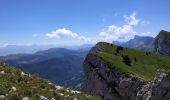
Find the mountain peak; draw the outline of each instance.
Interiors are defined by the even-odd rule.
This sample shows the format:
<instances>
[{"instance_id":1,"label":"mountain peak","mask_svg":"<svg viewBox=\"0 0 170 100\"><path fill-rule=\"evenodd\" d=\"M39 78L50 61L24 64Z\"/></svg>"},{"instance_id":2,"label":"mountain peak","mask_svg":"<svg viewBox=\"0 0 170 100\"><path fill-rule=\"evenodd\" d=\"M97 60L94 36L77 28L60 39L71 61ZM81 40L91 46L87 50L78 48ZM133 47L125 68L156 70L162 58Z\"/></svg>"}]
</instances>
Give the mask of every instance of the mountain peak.
<instances>
[{"instance_id":1,"label":"mountain peak","mask_svg":"<svg viewBox=\"0 0 170 100\"><path fill-rule=\"evenodd\" d=\"M135 34L134 39L136 38L140 38L142 36L136 35Z\"/></svg>"},{"instance_id":2,"label":"mountain peak","mask_svg":"<svg viewBox=\"0 0 170 100\"><path fill-rule=\"evenodd\" d=\"M113 44L123 46L123 47L134 48L138 50L147 51L152 51L153 49L153 44L154 38L152 37L147 36L143 36L135 35L134 38L129 40L130 41L124 42L120 42L114 41L112 42Z\"/></svg>"},{"instance_id":3,"label":"mountain peak","mask_svg":"<svg viewBox=\"0 0 170 100\"><path fill-rule=\"evenodd\" d=\"M163 30L160 31L158 36L160 36L160 37L165 39L170 40L170 32Z\"/></svg>"},{"instance_id":4,"label":"mountain peak","mask_svg":"<svg viewBox=\"0 0 170 100\"><path fill-rule=\"evenodd\" d=\"M169 31L163 30L161 30L160 33L168 32Z\"/></svg>"},{"instance_id":5,"label":"mountain peak","mask_svg":"<svg viewBox=\"0 0 170 100\"><path fill-rule=\"evenodd\" d=\"M170 32L162 30L161 30L159 34L156 38L154 42L155 48L155 50L156 52L161 54L170 56Z\"/></svg>"},{"instance_id":6,"label":"mountain peak","mask_svg":"<svg viewBox=\"0 0 170 100\"><path fill-rule=\"evenodd\" d=\"M147 100L149 97L149 100L169 100L170 92L170 84L167 83L170 82L170 77L167 73L166 71L170 70L170 59L167 57L159 55L157 55L153 53L147 53L139 51L132 49L119 47L105 42L101 42L99 43L98 43L91 49L84 62L85 84L84 82L83 89L84 91L92 95L94 95L101 96L102 100ZM161 73L157 77L156 75L157 71ZM167 91L168 92L164 95L163 91Z\"/></svg>"}]
</instances>

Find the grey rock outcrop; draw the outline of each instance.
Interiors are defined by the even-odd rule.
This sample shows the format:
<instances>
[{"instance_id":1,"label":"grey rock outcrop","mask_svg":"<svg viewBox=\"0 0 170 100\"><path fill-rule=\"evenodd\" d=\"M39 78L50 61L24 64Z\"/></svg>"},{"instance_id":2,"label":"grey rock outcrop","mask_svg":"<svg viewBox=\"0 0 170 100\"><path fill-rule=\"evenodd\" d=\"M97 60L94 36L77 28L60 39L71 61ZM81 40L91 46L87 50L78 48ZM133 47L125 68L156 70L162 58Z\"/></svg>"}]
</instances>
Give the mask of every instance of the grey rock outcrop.
<instances>
[{"instance_id":1,"label":"grey rock outcrop","mask_svg":"<svg viewBox=\"0 0 170 100\"><path fill-rule=\"evenodd\" d=\"M162 74L152 83L151 88L151 92L152 90L151 95L151 99L149 100L169 100L170 98L170 76L169 76Z\"/></svg>"},{"instance_id":2,"label":"grey rock outcrop","mask_svg":"<svg viewBox=\"0 0 170 100\"><path fill-rule=\"evenodd\" d=\"M168 75L164 75L162 74L152 82L146 82L134 76L128 76L124 74L119 70L115 69L110 70L110 64L102 60L97 54L97 52L103 51L102 45L103 44L99 43L91 49L84 62L84 69L85 77L85 81L83 85L83 91L92 95L99 96L103 99L101 100L168 100L170 97L170 78ZM110 45L112 44L107 44Z\"/></svg>"},{"instance_id":3,"label":"grey rock outcrop","mask_svg":"<svg viewBox=\"0 0 170 100\"><path fill-rule=\"evenodd\" d=\"M159 34L156 38L155 41L154 45L155 43L155 50L156 52L161 54L170 56L170 37L169 39L170 35L170 32L169 32L162 30L162 32L161 30Z\"/></svg>"},{"instance_id":4,"label":"grey rock outcrop","mask_svg":"<svg viewBox=\"0 0 170 100\"><path fill-rule=\"evenodd\" d=\"M158 76L157 77L154 81L147 83L149 84L143 85L143 86L139 92L138 92L137 96L137 100L169 100L170 98L170 76L162 73L163 74L161 74Z\"/></svg>"}]
</instances>

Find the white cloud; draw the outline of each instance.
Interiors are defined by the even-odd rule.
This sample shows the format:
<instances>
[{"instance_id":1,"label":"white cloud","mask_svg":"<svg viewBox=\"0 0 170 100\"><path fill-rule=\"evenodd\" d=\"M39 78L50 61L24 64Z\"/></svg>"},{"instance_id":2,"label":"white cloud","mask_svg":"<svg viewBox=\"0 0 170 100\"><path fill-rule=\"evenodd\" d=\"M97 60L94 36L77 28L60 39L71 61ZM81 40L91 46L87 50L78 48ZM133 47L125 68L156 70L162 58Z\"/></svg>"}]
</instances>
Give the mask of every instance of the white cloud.
<instances>
[{"instance_id":1,"label":"white cloud","mask_svg":"<svg viewBox=\"0 0 170 100\"><path fill-rule=\"evenodd\" d=\"M129 16L124 16L126 22L130 25L138 25L139 23L139 19L136 18L136 12L134 12Z\"/></svg>"},{"instance_id":2,"label":"white cloud","mask_svg":"<svg viewBox=\"0 0 170 100\"><path fill-rule=\"evenodd\" d=\"M150 24L150 22L148 21L141 21L141 25L145 26L146 25Z\"/></svg>"},{"instance_id":3,"label":"white cloud","mask_svg":"<svg viewBox=\"0 0 170 100\"><path fill-rule=\"evenodd\" d=\"M104 37L105 40L111 41L116 40L125 41L130 38L138 32L136 32L134 31L132 26L128 25L123 25L125 26L120 27L113 25L109 26L108 26L107 30L105 32L101 32L100 31L99 36Z\"/></svg>"},{"instance_id":4,"label":"white cloud","mask_svg":"<svg viewBox=\"0 0 170 100\"><path fill-rule=\"evenodd\" d=\"M59 29L50 33L47 33L46 36L48 36L50 38L61 38L67 36L75 37L78 36L77 34L72 32L72 31L65 29L67 28L61 28L63 29Z\"/></svg>"},{"instance_id":5,"label":"white cloud","mask_svg":"<svg viewBox=\"0 0 170 100\"><path fill-rule=\"evenodd\" d=\"M76 33L72 32L72 31L65 28L60 28L62 29L57 29L57 30L50 33L47 33L46 36L50 38L58 38L56 39L67 37L75 38L76 39L85 41L89 41L89 39L83 36L79 35Z\"/></svg>"},{"instance_id":6,"label":"white cloud","mask_svg":"<svg viewBox=\"0 0 170 100\"><path fill-rule=\"evenodd\" d=\"M150 32L142 33L141 34L135 31L134 27L135 29L135 25L136 27L140 22L141 21L137 18L136 17L137 13L136 15L136 12L133 12L131 15L127 16L125 16L123 17L126 23L125 24L121 26L111 25L106 28L108 29L104 29L106 30L101 32L100 31L99 36L103 38L101 39L108 42L112 42L113 40L118 41L126 41L134 37L134 35L143 35L150 34Z\"/></svg>"},{"instance_id":7,"label":"white cloud","mask_svg":"<svg viewBox=\"0 0 170 100\"><path fill-rule=\"evenodd\" d=\"M134 11L131 15L127 16L125 16L123 17L126 23L125 24L121 26L111 25L106 28L108 29L105 29L105 31L100 32L99 35L102 39L103 40L108 42L112 42L113 40L116 41L126 41L134 37L135 35L146 36L151 34L151 32L147 32L141 33L136 32L134 28L136 28L134 27L140 24L149 24L149 21L145 21L141 20L141 21L137 18L136 17L137 13L135 12Z\"/></svg>"}]
</instances>

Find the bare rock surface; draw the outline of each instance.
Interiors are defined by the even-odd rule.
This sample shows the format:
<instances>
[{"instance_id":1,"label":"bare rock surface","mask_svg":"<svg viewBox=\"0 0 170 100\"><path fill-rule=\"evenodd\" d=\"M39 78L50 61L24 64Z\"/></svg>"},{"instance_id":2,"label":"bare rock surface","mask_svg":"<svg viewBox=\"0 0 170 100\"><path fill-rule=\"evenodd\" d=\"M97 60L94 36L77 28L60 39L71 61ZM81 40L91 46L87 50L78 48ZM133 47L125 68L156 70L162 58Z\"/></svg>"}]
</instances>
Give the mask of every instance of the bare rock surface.
<instances>
[{"instance_id":1,"label":"bare rock surface","mask_svg":"<svg viewBox=\"0 0 170 100\"><path fill-rule=\"evenodd\" d=\"M155 51L161 54L165 55L170 56L170 41L169 36L170 38L170 32L168 32L163 30L161 31L160 31L159 35L156 37L155 42Z\"/></svg>"}]
</instances>

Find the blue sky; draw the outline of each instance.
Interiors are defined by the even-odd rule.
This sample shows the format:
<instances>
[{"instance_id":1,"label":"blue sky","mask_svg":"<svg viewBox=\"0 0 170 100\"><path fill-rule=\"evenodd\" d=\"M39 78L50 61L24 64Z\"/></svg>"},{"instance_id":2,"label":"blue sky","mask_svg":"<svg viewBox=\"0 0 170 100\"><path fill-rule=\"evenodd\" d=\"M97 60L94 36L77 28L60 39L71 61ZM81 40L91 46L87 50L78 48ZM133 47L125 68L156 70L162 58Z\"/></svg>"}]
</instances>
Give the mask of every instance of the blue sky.
<instances>
[{"instance_id":1,"label":"blue sky","mask_svg":"<svg viewBox=\"0 0 170 100\"><path fill-rule=\"evenodd\" d=\"M164 29L165 30L170 31L170 0L0 0L0 45L2 46L8 44L24 45L33 44L48 44L71 45L77 45L89 43L95 43L99 41L106 41L110 42L114 40L122 41L126 41L136 35L156 36L160 30Z\"/></svg>"}]
</instances>

